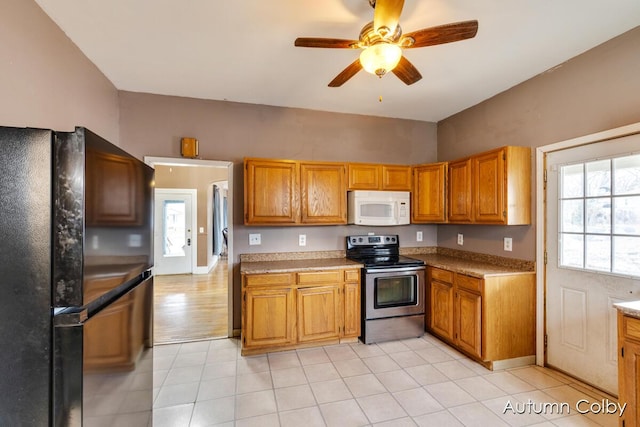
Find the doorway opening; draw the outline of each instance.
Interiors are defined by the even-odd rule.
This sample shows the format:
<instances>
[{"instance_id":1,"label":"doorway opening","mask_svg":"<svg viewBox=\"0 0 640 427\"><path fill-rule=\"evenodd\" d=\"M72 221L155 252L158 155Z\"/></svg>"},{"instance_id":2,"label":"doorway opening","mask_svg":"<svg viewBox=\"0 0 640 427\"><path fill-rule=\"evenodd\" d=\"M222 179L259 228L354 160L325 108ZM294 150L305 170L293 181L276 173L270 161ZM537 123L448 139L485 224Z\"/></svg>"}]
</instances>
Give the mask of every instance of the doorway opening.
<instances>
[{"instance_id":1,"label":"doorway opening","mask_svg":"<svg viewBox=\"0 0 640 427\"><path fill-rule=\"evenodd\" d=\"M226 338L232 335L233 304L232 267L228 261L233 252L232 237L233 229L231 221L227 222L227 218L232 218L232 204L233 166L231 162L175 158L145 157L145 162L155 168L156 213L155 229L154 306L154 344L176 343L216 338ZM187 262L184 258L191 251L191 266L188 271L173 269L175 264L184 266ZM191 205L191 216L187 211ZM191 224L185 218L191 218ZM187 199L192 194L191 202Z\"/></svg>"}]
</instances>

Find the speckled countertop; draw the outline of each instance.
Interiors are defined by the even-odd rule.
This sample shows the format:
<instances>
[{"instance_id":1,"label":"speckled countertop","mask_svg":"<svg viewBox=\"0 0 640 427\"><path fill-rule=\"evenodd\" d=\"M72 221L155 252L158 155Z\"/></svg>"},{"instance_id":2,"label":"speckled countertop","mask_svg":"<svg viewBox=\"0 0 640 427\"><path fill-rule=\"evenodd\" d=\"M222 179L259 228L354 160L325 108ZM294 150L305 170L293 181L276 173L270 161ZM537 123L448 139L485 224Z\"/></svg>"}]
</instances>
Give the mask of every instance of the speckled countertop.
<instances>
[{"instance_id":1,"label":"speckled countertop","mask_svg":"<svg viewBox=\"0 0 640 427\"><path fill-rule=\"evenodd\" d=\"M423 260L429 266L444 269L458 273L482 279L486 277L502 275L525 274L534 274L534 271L529 271L519 268L470 259L439 254L428 254L424 255L416 254L411 257Z\"/></svg>"},{"instance_id":2,"label":"speckled countertop","mask_svg":"<svg viewBox=\"0 0 640 427\"><path fill-rule=\"evenodd\" d=\"M358 269L364 266L360 263L343 258L317 258L286 260L263 261L241 262L240 272L246 274L280 273L309 270L326 270L333 269L354 268Z\"/></svg>"},{"instance_id":3,"label":"speckled countertop","mask_svg":"<svg viewBox=\"0 0 640 427\"><path fill-rule=\"evenodd\" d=\"M401 248L400 253L404 255L424 260L427 265L445 269L478 278L500 275L513 274L534 274L535 262L473 253L451 249L431 247L422 247L420 248ZM321 252L301 252L262 254L246 254L240 255L241 262L240 271L245 274L276 273L307 270L351 268L361 268L362 264L346 259L344 251L323 251Z\"/></svg>"},{"instance_id":4,"label":"speckled countertop","mask_svg":"<svg viewBox=\"0 0 640 427\"><path fill-rule=\"evenodd\" d=\"M637 318L640 318L640 301L633 301L631 302L617 303L613 304L615 308L621 312L625 315Z\"/></svg>"}]
</instances>

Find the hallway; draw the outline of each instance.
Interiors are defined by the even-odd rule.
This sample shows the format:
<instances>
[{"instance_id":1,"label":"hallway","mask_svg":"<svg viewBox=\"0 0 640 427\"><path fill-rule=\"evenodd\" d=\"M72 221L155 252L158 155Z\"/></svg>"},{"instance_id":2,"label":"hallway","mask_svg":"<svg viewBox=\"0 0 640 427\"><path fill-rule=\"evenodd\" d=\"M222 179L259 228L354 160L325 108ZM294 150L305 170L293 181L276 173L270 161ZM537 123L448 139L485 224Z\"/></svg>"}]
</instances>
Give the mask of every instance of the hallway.
<instances>
[{"instance_id":1,"label":"hallway","mask_svg":"<svg viewBox=\"0 0 640 427\"><path fill-rule=\"evenodd\" d=\"M163 275L154 277L154 344L176 343L223 337L227 339L228 329L228 282L227 259L220 259L212 272L206 275Z\"/></svg>"}]
</instances>

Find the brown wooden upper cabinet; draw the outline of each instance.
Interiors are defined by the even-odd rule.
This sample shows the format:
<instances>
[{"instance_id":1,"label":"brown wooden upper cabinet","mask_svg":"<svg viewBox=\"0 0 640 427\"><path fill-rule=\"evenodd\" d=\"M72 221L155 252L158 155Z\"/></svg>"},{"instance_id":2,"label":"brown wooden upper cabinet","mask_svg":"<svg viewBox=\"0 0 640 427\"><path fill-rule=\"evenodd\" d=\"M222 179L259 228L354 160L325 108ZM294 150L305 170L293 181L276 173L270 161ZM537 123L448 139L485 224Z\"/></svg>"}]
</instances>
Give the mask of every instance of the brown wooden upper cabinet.
<instances>
[{"instance_id":1,"label":"brown wooden upper cabinet","mask_svg":"<svg viewBox=\"0 0 640 427\"><path fill-rule=\"evenodd\" d=\"M343 163L312 162L302 162L287 160L257 159L245 159L244 196L245 225L287 225L310 224L347 224L346 208L346 198L345 167Z\"/></svg>"},{"instance_id":2,"label":"brown wooden upper cabinet","mask_svg":"<svg viewBox=\"0 0 640 427\"><path fill-rule=\"evenodd\" d=\"M438 163L413 166L412 218L412 223L443 223L447 220L445 207L447 162Z\"/></svg>"},{"instance_id":3,"label":"brown wooden upper cabinet","mask_svg":"<svg viewBox=\"0 0 640 427\"><path fill-rule=\"evenodd\" d=\"M464 223L469 223L473 221L472 210L472 182L471 159L467 158L448 163L447 196L448 206L447 213L449 222Z\"/></svg>"},{"instance_id":4,"label":"brown wooden upper cabinet","mask_svg":"<svg viewBox=\"0 0 640 427\"><path fill-rule=\"evenodd\" d=\"M508 146L477 155L472 156L473 184L473 195L474 205L473 215L475 223L490 223L510 225L531 224L531 149L527 147L520 147Z\"/></svg>"},{"instance_id":5,"label":"brown wooden upper cabinet","mask_svg":"<svg viewBox=\"0 0 640 427\"><path fill-rule=\"evenodd\" d=\"M348 187L349 190L379 190L402 191L411 191L411 166L371 164L364 163L347 163Z\"/></svg>"},{"instance_id":6,"label":"brown wooden upper cabinet","mask_svg":"<svg viewBox=\"0 0 640 427\"><path fill-rule=\"evenodd\" d=\"M301 222L307 224L347 224L346 200L345 167L343 163L320 163L316 162L310 163L300 163L301 189Z\"/></svg>"},{"instance_id":7,"label":"brown wooden upper cabinet","mask_svg":"<svg viewBox=\"0 0 640 427\"><path fill-rule=\"evenodd\" d=\"M507 146L448 163L447 197L448 201L448 221L452 223L469 223L515 225L531 224L531 149L526 147Z\"/></svg>"},{"instance_id":8,"label":"brown wooden upper cabinet","mask_svg":"<svg viewBox=\"0 0 640 427\"><path fill-rule=\"evenodd\" d=\"M122 156L89 150L86 155L92 157L93 168L87 174L86 224L90 226L142 226L144 213L143 199L144 183L142 170L135 160Z\"/></svg>"}]
</instances>

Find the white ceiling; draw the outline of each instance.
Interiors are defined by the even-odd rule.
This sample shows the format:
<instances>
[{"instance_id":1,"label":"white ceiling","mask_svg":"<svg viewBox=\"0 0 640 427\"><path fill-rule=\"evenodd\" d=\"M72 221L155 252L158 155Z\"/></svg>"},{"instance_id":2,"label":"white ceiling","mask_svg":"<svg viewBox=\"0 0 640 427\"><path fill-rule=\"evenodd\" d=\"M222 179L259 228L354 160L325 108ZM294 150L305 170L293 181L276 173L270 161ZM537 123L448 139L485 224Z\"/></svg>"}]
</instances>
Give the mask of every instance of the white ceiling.
<instances>
[{"instance_id":1,"label":"white ceiling","mask_svg":"<svg viewBox=\"0 0 640 427\"><path fill-rule=\"evenodd\" d=\"M406 50L405 55L421 72L423 79L408 87L392 74L379 78L362 71L338 89L326 85L358 56L358 51L343 49L316 49L293 47L297 36L357 39L361 28L373 18L373 11L367 0L234 0L35 0L115 86L121 90L379 116L413 119L436 122L518 84L640 24L640 0L406 0L400 23L404 32L476 18L480 23L476 38L449 44Z\"/></svg>"}]
</instances>

